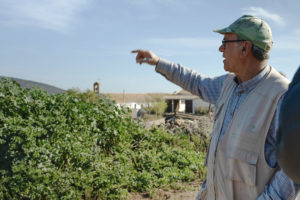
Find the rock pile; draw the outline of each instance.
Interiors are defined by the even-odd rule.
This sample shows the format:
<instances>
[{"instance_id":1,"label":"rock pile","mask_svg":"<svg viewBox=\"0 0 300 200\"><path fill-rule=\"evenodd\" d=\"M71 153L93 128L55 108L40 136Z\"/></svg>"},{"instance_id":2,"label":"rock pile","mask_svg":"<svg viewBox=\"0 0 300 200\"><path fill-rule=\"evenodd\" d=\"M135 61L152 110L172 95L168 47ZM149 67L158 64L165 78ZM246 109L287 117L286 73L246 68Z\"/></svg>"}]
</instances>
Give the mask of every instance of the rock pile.
<instances>
[{"instance_id":1,"label":"rock pile","mask_svg":"<svg viewBox=\"0 0 300 200\"><path fill-rule=\"evenodd\" d=\"M177 115L172 116L174 117L166 117L165 124L161 124L160 126L163 126L173 134L183 133L188 134L192 141L195 136L198 138L197 142L200 147L201 151L206 151L208 147L209 141L209 134L211 133L212 127L212 123L213 125L211 118L207 115L190 117L191 115L188 117L184 117Z\"/></svg>"},{"instance_id":2,"label":"rock pile","mask_svg":"<svg viewBox=\"0 0 300 200\"><path fill-rule=\"evenodd\" d=\"M184 131L188 134L192 134L200 136L204 136L208 137L211 131L212 127L212 121L210 116L208 115L202 115L202 116L187 114L174 114L172 115L166 115L165 121L165 125L164 126L175 133L178 128Z\"/></svg>"}]
</instances>

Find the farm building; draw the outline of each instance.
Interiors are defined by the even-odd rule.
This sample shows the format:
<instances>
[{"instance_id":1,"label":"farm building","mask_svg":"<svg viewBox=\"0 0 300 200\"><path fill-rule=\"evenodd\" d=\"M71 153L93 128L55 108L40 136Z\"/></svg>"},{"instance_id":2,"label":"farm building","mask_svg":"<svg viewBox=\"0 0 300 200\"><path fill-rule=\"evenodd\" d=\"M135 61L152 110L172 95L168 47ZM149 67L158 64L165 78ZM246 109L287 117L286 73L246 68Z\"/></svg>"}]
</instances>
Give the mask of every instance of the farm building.
<instances>
[{"instance_id":1,"label":"farm building","mask_svg":"<svg viewBox=\"0 0 300 200\"><path fill-rule=\"evenodd\" d=\"M111 99L115 101L118 106L124 106L129 108L138 110L142 108L145 108L151 106L152 103L157 101L158 100L163 99L164 96L168 94L162 93L147 93L143 94L137 93L105 93L104 95Z\"/></svg>"},{"instance_id":2,"label":"farm building","mask_svg":"<svg viewBox=\"0 0 300 200\"><path fill-rule=\"evenodd\" d=\"M190 93L184 90L181 90L179 91L167 96L163 96L166 101L168 105L167 112L182 112L191 113L195 114L197 108L202 107L207 108L211 105L210 104L204 101L197 96Z\"/></svg>"}]
</instances>

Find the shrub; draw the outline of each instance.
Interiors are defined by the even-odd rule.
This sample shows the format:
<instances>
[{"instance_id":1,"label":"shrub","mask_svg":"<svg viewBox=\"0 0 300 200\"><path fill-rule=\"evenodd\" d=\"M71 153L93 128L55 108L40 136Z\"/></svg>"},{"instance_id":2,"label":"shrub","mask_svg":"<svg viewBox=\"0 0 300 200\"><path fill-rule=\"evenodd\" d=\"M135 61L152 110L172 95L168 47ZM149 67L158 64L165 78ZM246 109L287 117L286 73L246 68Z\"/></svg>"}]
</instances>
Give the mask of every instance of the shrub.
<instances>
[{"instance_id":1,"label":"shrub","mask_svg":"<svg viewBox=\"0 0 300 200\"><path fill-rule=\"evenodd\" d=\"M172 135L166 130L157 128L147 129L137 122L133 122L126 109L120 109L110 102L100 99L96 102L79 99L76 95L64 94L50 95L40 90L21 89L17 83L4 80L0 83L0 199L126 199L129 192L138 191L146 191L178 181L190 181L205 174L203 163L204 153L198 151L198 147L184 134Z\"/></svg>"},{"instance_id":2,"label":"shrub","mask_svg":"<svg viewBox=\"0 0 300 200\"><path fill-rule=\"evenodd\" d=\"M204 115L208 114L209 112L213 112L214 108L210 108L209 106L209 108L200 106L195 109L195 114Z\"/></svg>"}]
</instances>

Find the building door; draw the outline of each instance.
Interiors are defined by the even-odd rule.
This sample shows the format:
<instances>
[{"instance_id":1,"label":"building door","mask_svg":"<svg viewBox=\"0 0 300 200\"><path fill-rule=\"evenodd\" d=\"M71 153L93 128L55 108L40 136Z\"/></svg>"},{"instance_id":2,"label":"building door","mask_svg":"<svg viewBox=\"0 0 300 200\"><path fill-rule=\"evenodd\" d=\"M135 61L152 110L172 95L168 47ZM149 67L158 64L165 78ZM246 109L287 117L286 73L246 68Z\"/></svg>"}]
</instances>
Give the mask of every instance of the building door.
<instances>
[{"instance_id":1,"label":"building door","mask_svg":"<svg viewBox=\"0 0 300 200\"><path fill-rule=\"evenodd\" d=\"M167 106L168 104L166 112L172 112L172 100L167 100Z\"/></svg>"},{"instance_id":2,"label":"building door","mask_svg":"<svg viewBox=\"0 0 300 200\"><path fill-rule=\"evenodd\" d=\"M179 100L167 100L167 105L168 105L166 113L167 112L174 112L178 111L179 107Z\"/></svg>"},{"instance_id":3,"label":"building door","mask_svg":"<svg viewBox=\"0 0 300 200\"><path fill-rule=\"evenodd\" d=\"M192 106L193 104L192 100L185 100L185 112L188 113L192 113L193 111L193 106Z\"/></svg>"}]
</instances>

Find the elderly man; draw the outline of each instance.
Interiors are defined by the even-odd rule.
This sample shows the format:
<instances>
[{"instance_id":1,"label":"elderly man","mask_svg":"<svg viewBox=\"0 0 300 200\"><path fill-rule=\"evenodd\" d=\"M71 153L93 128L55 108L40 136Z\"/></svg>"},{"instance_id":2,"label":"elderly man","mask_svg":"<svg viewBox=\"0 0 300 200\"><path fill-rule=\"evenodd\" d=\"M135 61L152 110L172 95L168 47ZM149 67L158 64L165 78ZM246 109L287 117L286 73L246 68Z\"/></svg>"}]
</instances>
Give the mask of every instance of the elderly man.
<instances>
[{"instance_id":1,"label":"elderly man","mask_svg":"<svg viewBox=\"0 0 300 200\"><path fill-rule=\"evenodd\" d=\"M150 51L135 50L131 53L137 53L136 62L141 64L146 63L156 66L156 71L164 76L169 80L203 99L208 102L215 104L214 124L210 140L210 144L206 160L207 170L207 177L196 199L220 200L243 199L293 199L297 188L278 166L276 156L276 135L278 123L274 118L275 114L278 110L277 104L287 89L289 82L272 67L268 65L269 52L272 46L272 35L271 30L267 23L256 17L248 15L244 15L226 28L214 31L224 35L219 51L223 54L224 69L229 72L222 76L211 78L206 77L180 65L160 58Z\"/></svg>"}]
</instances>

